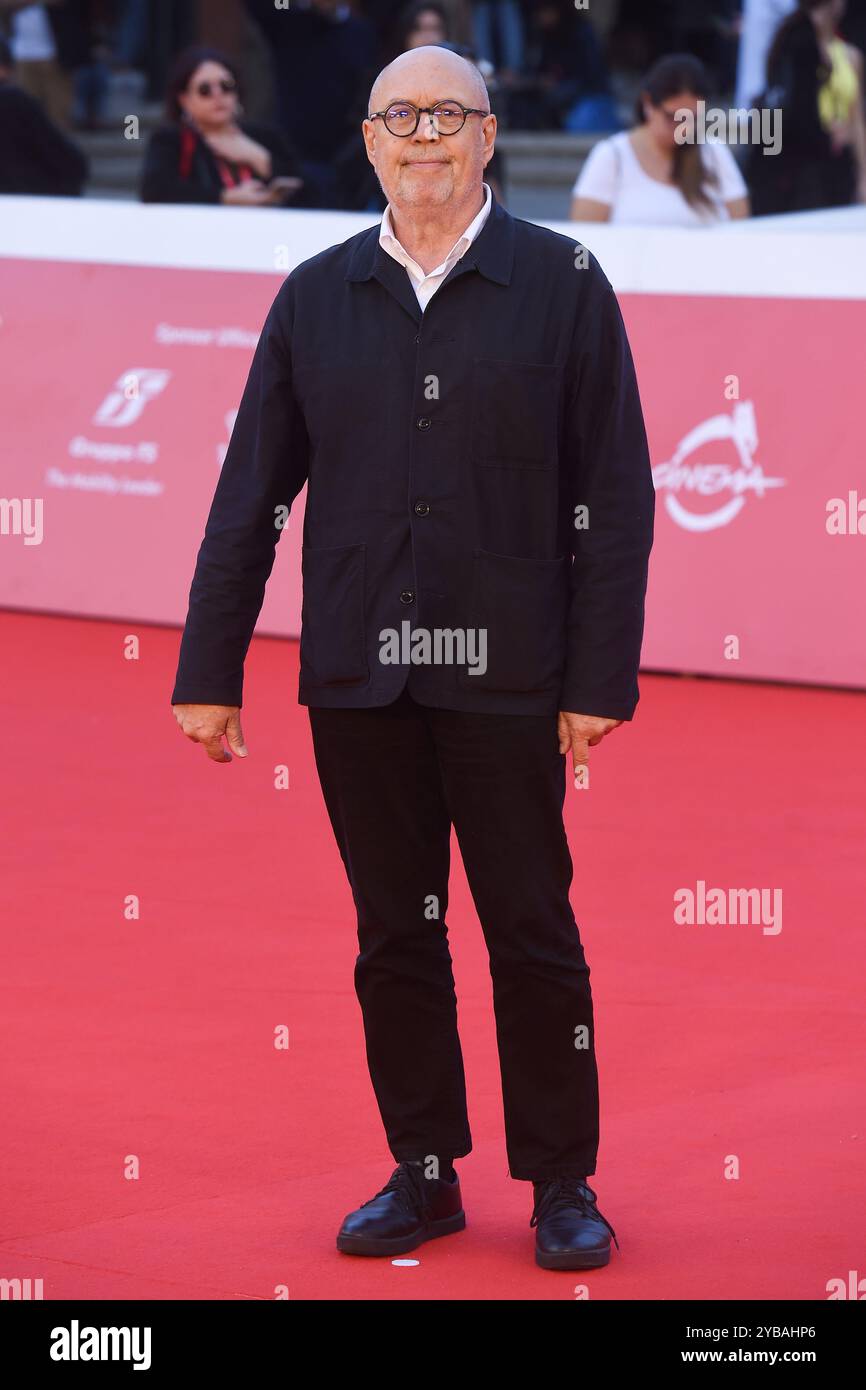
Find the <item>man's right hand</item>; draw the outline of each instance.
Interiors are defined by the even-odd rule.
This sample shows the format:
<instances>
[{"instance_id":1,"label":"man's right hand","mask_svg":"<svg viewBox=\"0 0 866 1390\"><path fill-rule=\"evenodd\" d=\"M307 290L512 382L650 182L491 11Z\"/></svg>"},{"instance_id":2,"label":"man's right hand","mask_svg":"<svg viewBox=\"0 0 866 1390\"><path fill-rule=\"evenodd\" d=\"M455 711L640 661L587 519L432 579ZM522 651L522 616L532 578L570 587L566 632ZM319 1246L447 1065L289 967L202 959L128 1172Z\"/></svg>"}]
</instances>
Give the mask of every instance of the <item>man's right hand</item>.
<instances>
[{"instance_id":1,"label":"man's right hand","mask_svg":"<svg viewBox=\"0 0 866 1390\"><path fill-rule=\"evenodd\" d=\"M192 741L203 745L209 758L218 762L230 762L233 753L241 757L248 757L248 751L244 742L240 719L240 707L232 706L187 703L173 705L172 709L178 724L184 734ZM224 736L231 753L222 744Z\"/></svg>"}]
</instances>

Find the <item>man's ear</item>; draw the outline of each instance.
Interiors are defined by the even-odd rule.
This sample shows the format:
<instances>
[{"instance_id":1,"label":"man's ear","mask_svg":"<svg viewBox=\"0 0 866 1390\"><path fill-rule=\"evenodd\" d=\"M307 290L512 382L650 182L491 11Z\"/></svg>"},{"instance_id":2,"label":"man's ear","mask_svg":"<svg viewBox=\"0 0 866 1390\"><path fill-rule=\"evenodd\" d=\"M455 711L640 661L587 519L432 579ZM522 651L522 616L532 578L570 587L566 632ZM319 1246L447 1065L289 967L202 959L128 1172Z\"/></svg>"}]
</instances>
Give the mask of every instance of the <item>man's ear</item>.
<instances>
[{"instance_id":1,"label":"man's ear","mask_svg":"<svg viewBox=\"0 0 866 1390\"><path fill-rule=\"evenodd\" d=\"M481 126L482 132L485 138L485 143L489 131L490 142L489 147L485 152L484 161L484 166L486 167L493 155L495 147L495 138L497 131L498 125L496 116L492 114L482 120Z\"/></svg>"},{"instance_id":2,"label":"man's ear","mask_svg":"<svg viewBox=\"0 0 866 1390\"><path fill-rule=\"evenodd\" d=\"M376 132L374 123L365 118L362 124L362 133L369 162L374 165L374 155Z\"/></svg>"}]
</instances>

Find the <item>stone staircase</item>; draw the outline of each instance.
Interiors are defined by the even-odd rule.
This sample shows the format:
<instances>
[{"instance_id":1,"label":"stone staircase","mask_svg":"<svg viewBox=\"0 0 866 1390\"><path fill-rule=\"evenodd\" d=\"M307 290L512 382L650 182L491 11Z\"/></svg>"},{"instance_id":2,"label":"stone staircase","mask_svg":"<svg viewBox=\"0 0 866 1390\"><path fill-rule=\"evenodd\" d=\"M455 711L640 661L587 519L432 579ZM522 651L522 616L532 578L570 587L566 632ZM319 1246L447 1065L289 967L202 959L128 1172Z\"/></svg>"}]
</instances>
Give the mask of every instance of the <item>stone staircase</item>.
<instances>
[{"instance_id":1,"label":"stone staircase","mask_svg":"<svg viewBox=\"0 0 866 1390\"><path fill-rule=\"evenodd\" d=\"M568 218L572 186L590 150L600 137L596 135L574 134L562 132L529 132L507 131L497 137L497 146L505 159L507 207L515 216L551 220Z\"/></svg>"},{"instance_id":2,"label":"stone staircase","mask_svg":"<svg viewBox=\"0 0 866 1390\"><path fill-rule=\"evenodd\" d=\"M90 176L85 189L85 197L133 200L137 198L144 155L150 133L162 122L162 108L160 104L135 102L130 108L138 116L138 136L134 139L125 137L125 116L119 113L113 116L111 126L99 131L73 131L71 136L90 160Z\"/></svg>"}]
</instances>

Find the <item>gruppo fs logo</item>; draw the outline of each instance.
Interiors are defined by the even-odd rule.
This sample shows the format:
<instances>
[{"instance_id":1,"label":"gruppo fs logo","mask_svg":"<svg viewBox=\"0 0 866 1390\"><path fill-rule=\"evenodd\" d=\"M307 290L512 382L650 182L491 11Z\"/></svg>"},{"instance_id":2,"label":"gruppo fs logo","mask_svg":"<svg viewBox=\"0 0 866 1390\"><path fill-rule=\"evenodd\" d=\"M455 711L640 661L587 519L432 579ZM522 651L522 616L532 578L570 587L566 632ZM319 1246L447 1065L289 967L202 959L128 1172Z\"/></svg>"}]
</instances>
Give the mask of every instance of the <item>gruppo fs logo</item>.
<instances>
[{"instance_id":1,"label":"gruppo fs logo","mask_svg":"<svg viewBox=\"0 0 866 1390\"><path fill-rule=\"evenodd\" d=\"M680 442L672 458L653 469L653 482L658 493L664 492L665 505L669 515L680 527L695 532L708 531L729 524L742 509L750 495L763 498L768 490L785 486L786 480L765 476L754 455L759 444L753 403L749 401L735 404L731 413L713 416L692 429ZM693 458L705 445L723 442L733 446L736 462L701 460ZM722 498L719 506L696 505L697 499Z\"/></svg>"},{"instance_id":2,"label":"gruppo fs logo","mask_svg":"<svg viewBox=\"0 0 866 1390\"><path fill-rule=\"evenodd\" d=\"M94 414L92 424L122 428L133 424L141 415L147 402L163 392L171 376L171 371L155 368L135 368L121 374Z\"/></svg>"}]
</instances>

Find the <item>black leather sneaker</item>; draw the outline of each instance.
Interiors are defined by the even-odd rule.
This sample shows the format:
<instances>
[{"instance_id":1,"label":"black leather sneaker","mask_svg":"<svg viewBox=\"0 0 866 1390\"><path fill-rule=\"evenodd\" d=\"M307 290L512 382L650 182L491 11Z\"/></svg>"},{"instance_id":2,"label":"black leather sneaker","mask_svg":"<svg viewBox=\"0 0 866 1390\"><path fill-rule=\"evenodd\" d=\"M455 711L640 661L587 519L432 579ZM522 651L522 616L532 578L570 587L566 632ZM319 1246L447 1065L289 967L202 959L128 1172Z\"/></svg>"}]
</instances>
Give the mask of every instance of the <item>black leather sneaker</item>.
<instances>
[{"instance_id":1,"label":"black leather sneaker","mask_svg":"<svg viewBox=\"0 0 866 1390\"><path fill-rule=\"evenodd\" d=\"M610 1258L610 1236L618 1244L613 1228L597 1209L595 1193L581 1177L566 1177L533 1182L535 1203L530 1225L536 1228L536 1263L544 1269L589 1269L606 1265Z\"/></svg>"},{"instance_id":2,"label":"black leather sneaker","mask_svg":"<svg viewBox=\"0 0 866 1390\"><path fill-rule=\"evenodd\" d=\"M426 1177L422 1164L402 1162L394 1171L388 1182L380 1192L346 1217L337 1236L337 1249L345 1253L369 1256L393 1256L408 1252L428 1240L464 1229L466 1222L462 1204L459 1180L456 1174L452 1180Z\"/></svg>"}]
</instances>

